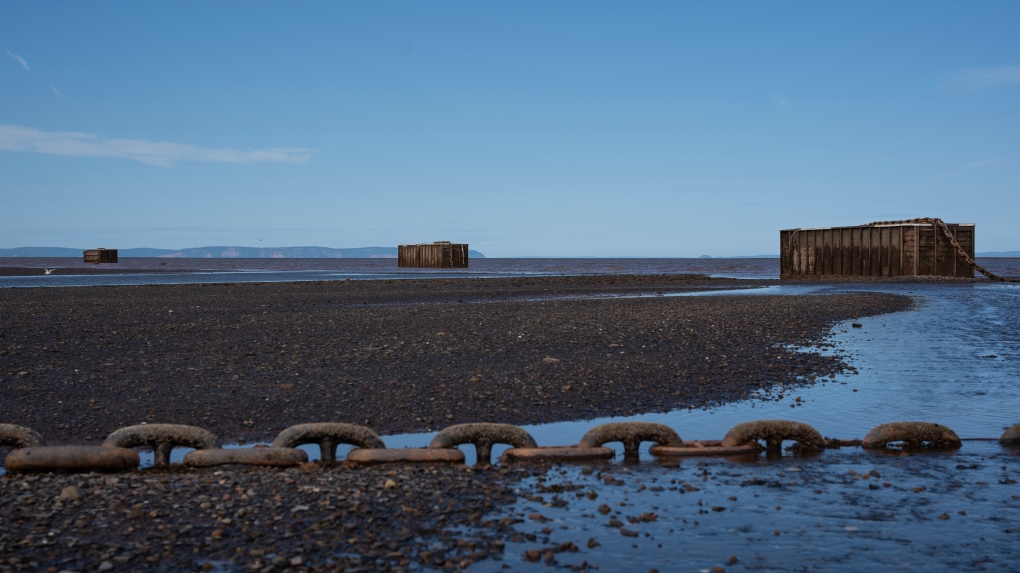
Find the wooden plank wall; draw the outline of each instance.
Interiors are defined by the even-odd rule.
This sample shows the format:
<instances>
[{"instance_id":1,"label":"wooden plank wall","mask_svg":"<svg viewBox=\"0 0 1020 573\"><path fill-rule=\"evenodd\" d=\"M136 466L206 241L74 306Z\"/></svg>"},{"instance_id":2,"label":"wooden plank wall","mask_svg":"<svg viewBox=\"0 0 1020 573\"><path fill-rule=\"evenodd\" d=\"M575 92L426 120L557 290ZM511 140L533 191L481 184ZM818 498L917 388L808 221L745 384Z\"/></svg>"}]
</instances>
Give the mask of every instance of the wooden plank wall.
<instances>
[{"instance_id":1,"label":"wooden plank wall","mask_svg":"<svg viewBox=\"0 0 1020 573\"><path fill-rule=\"evenodd\" d=\"M917 227L918 238L917 239L917 275L928 276L935 275L936 265L935 257L937 253L936 246L936 229L931 225L925 225L927 226Z\"/></svg>"},{"instance_id":2,"label":"wooden plank wall","mask_svg":"<svg viewBox=\"0 0 1020 573\"><path fill-rule=\"evenodd\" d=\"M950 229L954 231L954 235L960 245L972 260L974 259L975 247L975 227L971 226L950 226ZM963 278L974 278L974 267L963 257L953 251L956 258L956 276Z\"/></svg>"},{"instance_id":3,"label":"wooden plank wall","mask_svg":"<svg viewBox=\"0 0 1020 573\"><path fill-rule=\"evenodd\" d=\"M454 268L467 268L469 263L468 246L467 244L451 244L452 252L451 266Z\"/></svg>"},{"instance_id":4,"label":"wooden plank wall","mask_svg":"<svg viewBox=\"0 0 1020 573\"><path fill-rule=\"evenodd\" d=\"M914 275L931 275L955 277L973 277L973 268L955 249L939 228L933 225L910 224L811 229L784 230L780 232L780 278L834 276L891 277ZM964 250L972 257L974 249L974 226L947 225Z\"/></svg>"},{"instance_id":5,"label":"wooden plank wall","mask_svg":"<svg viewBox=\"0 0 1020 573\"><path fill-rule=\"evenodd\" d=\"M398 266L403 267L426 268L443 268L443 250L442 245L426 244L419 244L415 245L400 245L398 248Z\"/></svg>"},{"instance_id":6,"label":"wooden plank wall","mask_svg":"<svg viewBox=\"0 0 1020 573\"><path fill-rule=\"evenodd\" d=\"M466 268L468 264L468 244L452 244L445 241L429 244L398 245L398 266L413 268Z\"/></svg>"},{"instance_id":7,"label":"wooden plank wall","mask_svg":"<svg viewBox=\"0 0 1020 573\"><path fill-rule=\"evenodd\" d=\"M83 262L95 264L104 263L118 263L118 253L117 249L100 249L86 250L83 253Z\"/></svg>"},{"instance_id":8,"label":"wooden plank wall","mask_svg":"<svg viewBox=\"0 0 1020 573\"><path fill-rule=\"evenodd\" d=\"M780 277L788 277L792 275L792 251L790 247L790 236L793 231L787 230L780 230Z\"/></svg>"},{"instance_id":9,"label":"wooden plank wall","mask_svg":"<svg viewBox=\"0 0 1020 573\"><path fill-rule=\"evenodd\" d=\"M935 274L938 276L956 276L956 254L955 249L941 229L936 229L936 270ZM957 225L948 225L951 233Z\"/></svg>"},{"instance_id":10,"label":"wooden plank wall","mask_svg":"<svg viewBox=\"0 0 1020 573\"><path fill-rule=\"evenodd\" d=\"M902 275L918 275L918 231L919 227L913 226L901 228L902 237L901 260Z\"/></svg>"}]
</instances>

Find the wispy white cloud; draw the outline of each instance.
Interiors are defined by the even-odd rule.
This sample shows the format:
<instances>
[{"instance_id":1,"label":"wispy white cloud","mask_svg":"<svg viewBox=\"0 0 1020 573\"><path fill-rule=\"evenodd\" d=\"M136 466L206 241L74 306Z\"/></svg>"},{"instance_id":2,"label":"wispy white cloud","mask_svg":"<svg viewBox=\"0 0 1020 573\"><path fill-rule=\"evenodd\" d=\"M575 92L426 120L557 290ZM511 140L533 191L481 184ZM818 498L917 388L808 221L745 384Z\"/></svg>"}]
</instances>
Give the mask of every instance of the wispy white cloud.
<instances>
[{"instance_id":1,"label":"wispy white cloud","mask_svg":"<svg viewBox=\"0 0 1020 573\"><path fill-rule=\"evenodd\" d=\"M27 62L20 56L13 53L6 49L6 53L15 60L26 70L31 71L31 69Z\"/></svg>"},{"instance_id":2,"label":"wispy white cloud","mask_svg":"<svg viewBox=\"0 0 1020 573\"><path fill-rule=\"evenodd\" d=\"M1020 65L1013 66L999 66L972 68L955 72L950 79L952 88L959 91L979 91L1004 86L1020 84Z\"/></svg>"},{"instance_id":3,"label":"wispy white cloud","mask_svg":"<svg viewBox=\"0 0 1020 573\"><path fill-rule=\"evenodd\" d=\"M55 86L51 84L50 86L53 92L56 96L61 98L65 98L66 96L58 90Z\"/></svg>"},{"instance_id":4,"label":"wispy white cloud","mask_svg":"<svg viewBox=\"0 0 1020 573\"><path fill-rule=\"evenodd\" d=\"M963 170L968 170L978 168L988 167L996 165L1002 163L1002 158L992 158L988 159L976 161L965 164L960 167Z\"/></svg>"},{"instance_id":5,"label":"wispy white cloud","mask_svg":"<svg viewBox=\"0 0 1020 573\"><path fill-rule=\"evenodd\" d=\"M976 161L964 164L952 171L940 173L935 178L939 180L943 180L958 176L972 170L990 167L1003 163L1002 158L991 158L989 159Z\"/></svg>"},{"instance_id":6,"label":"wispy white cloud","mask_svg":"<svg viewBox=\"0 0 1020 573\"><path fill-rule=\"evenodd\" d=\"M305 163L316 150L301 148L274 148L246 150L208 148L194 145L132 139L111 139L88 133L76 132L48 132L29 127L0 124L0 150L41 153L56 155L129 159L162 167L170 167L179 162L255 163L262 162Z\"/></svg>"}]
</instances>

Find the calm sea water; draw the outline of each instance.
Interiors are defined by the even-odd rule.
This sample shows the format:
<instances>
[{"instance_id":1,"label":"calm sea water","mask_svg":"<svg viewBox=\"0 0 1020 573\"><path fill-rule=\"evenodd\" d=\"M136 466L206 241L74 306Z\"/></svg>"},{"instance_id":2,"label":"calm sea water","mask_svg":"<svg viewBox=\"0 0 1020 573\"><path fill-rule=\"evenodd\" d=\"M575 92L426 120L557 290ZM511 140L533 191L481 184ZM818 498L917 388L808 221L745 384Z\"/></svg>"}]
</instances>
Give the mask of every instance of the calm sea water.
<instances>
[{"instance_id":1,"label":"calm sea water","mask_svg":"<svg viewBox=\"0 0 1020 573\"><path fill-rule=\"evenodd\" d=\"M398 269L396 259L195 259L123 258L115 265L91 265L74 258L26 258L0 258L0 267L103 270L100 275L71 275L59 274L16 277L0 277L0 287L79 286L245 282L285 282L353 279L358 280L422 278L604 275L645 274L703 274L714 277L749 279L777 279L779 275L779 258L719 258L707 259L663 258L582 259L532 258L498 258L472 259L470 269ZM994 272L1009 276L1020 276L1020 259L988 258L978 262Z\"/></svg>"},{"instance_id":2,"label":"calm sea water","mask_svg":"<svg viewBox=\"0 0 1020 573\"><path fill-rule=\"evenodd\" d=\"M396 259L182 259L124 258L115 265L90 265L71 258L0 258L0 267L12 267L65 269L102 270L104 274L80 275L55 274L18 277L0 277L0 287L79 286L245 282L281 282L339 280L382 280L420 278L484 278L488 277L629 274L702 274L719 277L742 278L779 278L778 259L545 259L533 258L473 259L469 269L418 269L398 268Z\"/></svg>"}]
</instances>

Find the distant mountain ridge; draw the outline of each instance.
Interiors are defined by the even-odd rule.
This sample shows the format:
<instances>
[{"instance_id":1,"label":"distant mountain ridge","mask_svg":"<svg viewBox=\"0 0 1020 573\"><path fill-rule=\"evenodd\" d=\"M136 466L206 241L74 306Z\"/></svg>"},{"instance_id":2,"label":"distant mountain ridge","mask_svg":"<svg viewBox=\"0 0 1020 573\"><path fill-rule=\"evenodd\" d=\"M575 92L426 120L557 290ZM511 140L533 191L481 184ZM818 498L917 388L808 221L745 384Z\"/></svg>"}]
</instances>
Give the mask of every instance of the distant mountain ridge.
<instances>
[{"instance_id":1,"label":"distant mountain ridge","mask_svg":"<svg viewBox=\"0 0 1020 573\"><path fill-rule=\"evenodd\" d=\"M1020 258L1020 251L1001 251L999 252L981 252L975 253L976 257L1003 258Z\"/></svg>"},{"instance_id":2,"label":"distant mountain ridge","mask_svg":"<svg viewBox=\"0 0 1020 573\"><path fill-rule=\"evenodd\" d=\"M397 247L332 248L311 246L299 247L264 247L207 246L195 248L175 249L139 248L118 249L118 257L189 258L397 258ZM84 249L57 247L19 247L17 248L0 248L0 257L67 257L82 258ZM1020 251L977 252L976 257L999 258L1020 258ZM779 255L771 254L719 257L704 257L709 258L779 258ZM469 250L469 257L474 258L485 258L484 254L475 250ZM525 256L515 258L564 258L543 256ZM602 257L579 257L583 258L604 258Z\"/></svg>"},{"instance_id":3,"label":"distant mountain ridge","mask_svg":"<svg viewBox=\"0 0 1020 573\"><path fill-rule=\"evenodd\" d=\"M334 248L310 246L300 247L264 247L208 246L195 248L177 249L138 248L118 249L118 257L190 258L397 258L398 252L397 247ZM0 250L0 257L69 257L82 258L84 249L57 247L21 247ZM484 254L474 250L469 250L469 258L485 258Z\"/></svg>"}]
</instances>

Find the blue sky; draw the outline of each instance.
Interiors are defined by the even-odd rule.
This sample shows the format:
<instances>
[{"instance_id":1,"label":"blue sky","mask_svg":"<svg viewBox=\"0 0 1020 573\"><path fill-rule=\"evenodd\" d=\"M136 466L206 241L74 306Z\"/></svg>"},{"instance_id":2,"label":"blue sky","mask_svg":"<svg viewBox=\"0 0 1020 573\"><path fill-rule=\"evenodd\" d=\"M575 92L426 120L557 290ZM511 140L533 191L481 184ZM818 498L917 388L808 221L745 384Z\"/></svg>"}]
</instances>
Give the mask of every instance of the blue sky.
<instances>
[{"instance_id":1,"label":"blue sky","mask_svg":"<svg viewBox=\"0 0 1020 573\"><path fill-rule=\"evenodd\" d=\"M0 5L0 247L34 246L183 248L209 245L358 247L441 240L465 242L489 256L723 256L778 252L778 230L785 228L865 224L870 221L928 216L977 224L978 251L1020 249L1020 47L1020 2L735 3L465 2L8 2Z\"/></svg>"}]
</instances>

